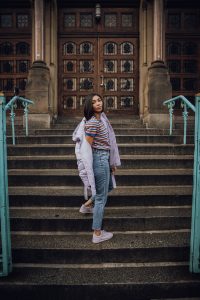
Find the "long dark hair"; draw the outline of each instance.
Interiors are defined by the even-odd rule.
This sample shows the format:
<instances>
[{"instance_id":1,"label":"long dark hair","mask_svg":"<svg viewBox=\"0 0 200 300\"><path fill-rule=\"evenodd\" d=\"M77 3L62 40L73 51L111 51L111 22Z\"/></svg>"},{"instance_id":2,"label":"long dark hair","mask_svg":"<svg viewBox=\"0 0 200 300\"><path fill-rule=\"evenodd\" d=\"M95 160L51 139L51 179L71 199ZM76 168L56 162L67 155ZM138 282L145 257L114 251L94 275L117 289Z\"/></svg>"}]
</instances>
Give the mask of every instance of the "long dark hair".
<instances>
[{"instance_id":1,"label":"long dark hair","mask_svg":"<svg viewBox=\"0 0 200 300\"><path fill-rule=\"evenodd\" d=\"M102 98L99 94L95 93L92 93L90 94L85 97L84 110L84 115L87 121L88 120L94 115L93 105L92 104L92 100L94 96L98 96L101 100ZM102 113L104 110L104 103L102 107ZM103 103L103 100L102 101Z\"/></svg>"}]
</instances>

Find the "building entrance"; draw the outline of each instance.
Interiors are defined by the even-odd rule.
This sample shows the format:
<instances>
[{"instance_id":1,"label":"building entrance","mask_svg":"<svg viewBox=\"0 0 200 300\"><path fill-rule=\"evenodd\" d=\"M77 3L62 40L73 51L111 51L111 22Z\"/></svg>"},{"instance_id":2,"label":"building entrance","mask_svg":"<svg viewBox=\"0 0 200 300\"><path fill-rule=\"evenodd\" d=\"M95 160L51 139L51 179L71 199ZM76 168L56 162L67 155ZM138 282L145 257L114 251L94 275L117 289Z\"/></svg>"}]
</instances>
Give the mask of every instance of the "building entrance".
<instances>
[{"instance_id":1,"label":"building entrance","mask_svg":"<svg viewBox=\"0 0 200 300\"><path fill-rule=\"evenodd\" d=\"M59 35L59 74L58 78L59 92L59 113L64 115L70 113L77 113L82 112L85 96L89 93L96 92L102 95L104 101L104 105L107 112L131 112L133 115L138 113L138 34L138 23L137 10L133 8L120 8L101 9L101 20L97 20L95 13L92 9L69 9L60 11L60 18L61 22L60 27L61 31Z\"/></svg>"}]
</instances>

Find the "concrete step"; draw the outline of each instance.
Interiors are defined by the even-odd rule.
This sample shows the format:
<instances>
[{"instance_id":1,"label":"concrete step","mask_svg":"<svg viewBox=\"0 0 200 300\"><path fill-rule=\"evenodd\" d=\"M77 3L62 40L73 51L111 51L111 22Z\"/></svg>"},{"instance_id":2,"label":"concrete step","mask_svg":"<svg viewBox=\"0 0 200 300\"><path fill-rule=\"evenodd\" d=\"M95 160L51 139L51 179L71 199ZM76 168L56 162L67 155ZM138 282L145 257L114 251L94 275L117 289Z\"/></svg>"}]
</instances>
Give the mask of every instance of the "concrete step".
<instances>
[{"instance_id":1,"label":"concrete step","mask_svg":"<svg viewBox=\"0 0 200 300\"><path fill-rule=\"evenodd\" d=\"M113 238L106 243L98 244L91 243L92 237L92 232L78 232L74 233L68 232L31 232L27 231L23 232L13 232L11 237L12 243L13 263L40 263L41 261L46 264L83 264L88 263L92 264L103 263L128 263L170 261L185 261L189 260L189 250L190 232L187 230L174 230L164 231L148 231L144 232L140 231L114 232Z\"/></svg>"},{"instance_id":2,"label":"concrete step","mask_svg":"<svg viewBox=\"0 0 200 300\"><path fill-rule=\"evenodd\" d=\"M109 195L108 200L107 206L111 207L120 206L143 206L147 205L158 206L172 206L187 205L191 205L192 201L192 186L190 189L188 186L186 193L182 187L178 187L179 195L174 192L178 188L174 186L174 191L169 186L165 191L161 191L160 195L156 194L156 190L154 188L154 193L152 193L152 186L151 189L145 188L146 194L141 190L137 188L132 189L132 194L128 195L117 195L117 193L114 195ZM41 191L39 188L38 193L34 188L34 193L32 196L28 191L26 195L26 189L14 191L14 188L10 188L9 202L12 207L29 207L33 206L52 207L79 207L83 202L83 191L78 195L71 195L70 193L62 195L60 190L57 194L51 190L52 194L48 193L46 196L44 192L41 196ZM33 193L32 186L30 188ZM134 191L138 193L133 194ZM151 192L150 194L147 193Z\"/></svg>"},{"instance_id":3,"label":"concrete step","mask_svg":"<svg viewBox=\"0 0 200 300\"><path fill-rule=\"evenodd\" d=\"M128 112L124 113L119 113L115 115L107 115L108 118L110 122L113 126L116 124L120 124L118 125L125 124L129 125L131 124L135 125L136 124L140 125L141 127L144 126L141 119L137 116L131 115L130 116ZM70 124L77 124L82 120L83 116L71 116L69 117L59 117L56 122L53 126L63 125Z\"/></svg>"},{"instance_id":4,"label":"concrete step","mask_svg":"<svg viewBox=\"0 0 200 300\"><path fill-rule=\"evenodd\" d=\"M167 135L126 135L122 134L124 135L116 135L116 139L118 143L170 143L174 143L183 144L183 136L181 135L175 135L171 136ZM34 135L30 135L27 137L23 135L24 136L16 136L16 144L61 144L72 143L72 136L70 135L40 135L36 136ZM187 143L189 144L193 144L194 142L194 136L192 135L188 135L187 138ZM12 144L12 137L8 135L7 140L7 144Z\"/></svg>"},{"instance_id":5,"label":"concrete step","mask_svg":"<svg viewBox=\"0 0 200 300\"><path fill-rule=\"evenodd\" d=\"M166 230L185 229L189 229L191 225L191 206L165 207L137 207L132 207L110 207L105 209L104 224L106 230L110 231L117 230L121 231L144 230ZM52 208L40 207L11 207L10 210L11 230L14 231L36 231L40 230L47 231L87 231L91 230L92 220L92 215L90 214L84 215L79 213L79 208L69 208L50 207Z\"/></svg>"},{"instance_id":6,"label":"concrete step","mask_svg":"<svg viewBox=\"0 0 200 300\"><path fill-rule=\"evenodd\" d=\"M192 144L183 145L179 144L154 144L131 143L127 144L118 144L120 155L128 154L131 155L153 154L158 155L165 154L170 155L168 154L182 155L184 154L193 155L194 151L194 145ZM20 156L31 155L29 156L36 155L47 155L45 156L54 155L70 155L74 154L75 150L75 144L19 144L17 145L9 145L7 150L9 156Z\"/></svg>"},{"instance_id":7,"label":"concrete step","mask_svg":"<svg viewBox=\"0 0 200 300\"><path fill-rule=\"evenodd\" d=\"M128 186L120 186L115 189L110 193L110 197L129 196L140 196L145 195L143 196L149 195L153 196L157 195L161 196L166 195L176 196L185 195L192 195L192 185L176 186L178 185L170 186L158 186L154 185L152 186L134 186L136 187ZM45 187L47 186L33 187L9 187L9 195L13 196L20 195L28 195L47 196L45 197L52 196L70 196L72 197L79 196L83 197L83 187L65 186L53 186Z\"/></svg>"},{"instance_id":8,"label":"concrete step","mask_svg":"<svg viewBox=\"0 0 200 300\"><path fill-rule=\"evenodd\" d=\"M193 168L193 162L194 158L193 155L120 155L122 166L119 168L128 169L162 169L177 168L184 169L189 168L189 169ZM8 168L11 169L64 169L77 169L77 161L74 155L65 155L61 156L54 155L50 156L41 156L30 155L28 156L8 156Z\"/></svg>"},{"instance_id":9,"label":"concrete step","mask_svg":"<svg viewBox=\"0 0 200 300\"><path fill-rule=\"evenodd\" d=\"M116 173L116 181L118 185L122 186L126 186L128 181L128 184L132 186L151 185L175 185L192 185L193 179L193 169L164 169L166 170L158 169L139 169L141 170L133 169L119 169ZM8 180L9 186L65 186L81 186L82 182L80 178L76 169L37 169L17 169L13 170L9 170L8 174L9 174Z\"/></svg>"},{"instance_id":10,"label":"concrete step","mask_svg":"<svg viewBox=\"0 0 200 300\"><path fill-rule=\"evenodd\" d=\"M146 126L139 121L130 122L126 122L124 121L118 120L116 121L111 121L111 122L113 129L120 128L129 129L127 128L132 128L132 127L140 129L142 128L146 128ZM74 130L78 124L80 122L76 122L72 123L68 122L69 123L59 123L51 125L51 129L70 129ZM167 127L166 129L168 129ZM181 129L182 131L182 128Z\"/></svg>"},{"instance_id":11,"label":"concrete step","mask_svg":"<svg viewBox=\"0 0 200 300\"><path fill-rule=\"evenodd\" d=\"M123 128L115 127L114 130L116 135L123 135L121 134L128 135L169 135L169 129L165 129L149 128L133 128L131 127L127 128ZM34 134L37 135L72 135L74 130L75 129L52 129L44 130L46 129L43 129L39 130L35 130ZM173 133L173 135L183 135L183 130L174 130ZM194 133L194 131L190 130L192 131L187 131L187 135L193 135Z\"/></svg>"},{"instance_id":12,"label":"concrete step","mask_svg":"<svg viewBox=\"0 0 200 300\"><path fill-rule=\"evenodd\" d=\"M148 128L136 128L132 127L122 128L118 126L113 127L115 134L122 135L120 134L131 135L152 135L150 134L157 135L169 135L169 129ZM49 129L34 129L36 130L30 129L29 131L29 135L72 135L74 131L75 128L51 128ZM179 129L175 129L177 130L173 130L173 135L182 135L183 137L183 130ZM17 129L16 131L17 135L25 135L25 129ZM191 130L187 131L187 135L193 135L195 131ZM7 130L7 134L11 136L12 132L9 128L9 130Z\"/></svg>"},{"instance_id":13,"label":"concrete step","mask_svg":"<svg viewBox=\"0 0 200 300\"><path fill-rule=\"evenodd\" d=\"M112 299L120 300L124 298L128 300L141 300L176 297L200 297L200 276L189 273L188 262L161 262L157 263L133 263L90 264L85 264L82 268L80 265L64 264L48 265L50 264L15 264L12 276L1 278L0 285L1 296L3 300L13 299L13 293L16 299L28 300L45 299L51 300L56 299L66 299L70 300L79 299L89 300Z\"/></svg>"}]
</instances>

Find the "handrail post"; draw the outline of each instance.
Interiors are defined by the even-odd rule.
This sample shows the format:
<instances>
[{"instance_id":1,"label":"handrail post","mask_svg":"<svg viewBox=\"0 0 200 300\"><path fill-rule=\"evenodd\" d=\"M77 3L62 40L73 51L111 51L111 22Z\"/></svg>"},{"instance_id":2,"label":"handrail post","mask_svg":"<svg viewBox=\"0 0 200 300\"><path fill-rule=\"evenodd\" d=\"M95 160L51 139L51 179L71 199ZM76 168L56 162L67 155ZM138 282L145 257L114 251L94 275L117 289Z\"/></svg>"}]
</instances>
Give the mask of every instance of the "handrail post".
<instances>
[{"instance_id":1,"label":"handrail post","mask_svg":"<svg viewBox=\"0 0 200 300\"><path fill-rule=\"evenodd\" d=\"M6 112L5 107L6 101L3 93L0 93L0 154L1 152L0 159L0 212L1 232L0 230L1 236L1 255L0 262L2 269L0 272L0 276L7 276L12 270L11 244L10 235L10 221L9 216L8 193L8 180L7 161L7 157L6 134Z\"/></svg>"},{"instance_id":2,"label":"handrail post","mask_svg":"<svg viewBox=\"0 0 200 300\"><path fill-rule=\"evenodd\" d=\"M168 106L170 117L170 135L172 135L172 123L173 107L175 106L175 102L180 99L182 100L182 107L184 107L184 110L182 114L183 115L184 123L184 129L183 144L186 144L186 138L187 128L188 110L187 110L188 108L192 110L194 112L196 112L196 109L194 105L188 100L183 96L181 95L174 97L170 99L164 101L163 104Z\"/></svg>"},{"instance_id":3,"label":"handrail post","mask_svg":"<svg viewBox=\"0 0 200 300\"><path fill-rule=\"evenodd\" d=\"M11 121L12 133L12 137L13 145L15 145L15 127L14 123L15 119L14 107L13 103L11 106L11 110L10 117Z\"/></svg>"},{"instance_id":4,"label":"handrail post","mask_svg":"<svg viewBox=\"0 0 200 300\"><path fill-rule=\"evenodd\" d=\"M190 271L196 273L200 273L200 94L197 94L195 98L196 107L195 122L195 145L194 160L193 183L193 189L192 210L191 233L190 250Z\"/></svg>"},{"instance_id":5,"label":"handrail post","mask_svg":"<svg viewBox=\"0 0 200 300\"><path fill-rule=\"evenodd\" d=\"M170 117L170 135L172 135L173 125L173 111L174 109L173 108L175 104L176 103L172 102L168 104L169 113Z\"/></svg>"},{"instance_id":6,"label":"handrail post","mask_svg":"<svg viewBox=\"0 0 200 300\"><path fill-rule=\"evenodd\" d=\"M25 124L26 136L28 136L28 104L26 103L24 103L24 110L25 120Z\"/></svg>"},{"instance_id":7,"label":"handrail post","mask_svg":"<svg viewBox=\"0 0 200 300\"><path fill-rule=\"evenodd\" d=\"M184 125L184 134L183 143L185 146L186 142L187 128L187 122L188 116L187 105L184 103L182 103L182 104L184 108L184 110L182 114L183 115Z\"/></svg>"}]
</instances>

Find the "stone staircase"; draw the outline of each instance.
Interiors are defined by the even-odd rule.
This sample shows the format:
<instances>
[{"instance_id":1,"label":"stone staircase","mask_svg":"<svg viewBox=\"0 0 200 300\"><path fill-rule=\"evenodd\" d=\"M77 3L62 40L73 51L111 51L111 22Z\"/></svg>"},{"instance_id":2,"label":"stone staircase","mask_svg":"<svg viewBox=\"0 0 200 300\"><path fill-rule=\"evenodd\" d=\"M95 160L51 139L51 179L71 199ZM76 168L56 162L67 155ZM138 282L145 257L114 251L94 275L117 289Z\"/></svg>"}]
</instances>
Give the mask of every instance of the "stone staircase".
<instances>
[{"instance_id":1,"label":"stone staircase","mask_svg":"<svg viewBox=\"0 0 200 300\"><path fill-rule=\"evenodd\" d=\"M88 215L81 215L78 211L83 201L83 187L78 175L71 134L79 120L60 122L50 130L38 129L30 132L30 137L22 136L24 130L19 127L15 146L11 145L12 139L8 136L8 156L10 209L12 238L13 272L6 278L0 278L0 294L3 299L85 299L89 300L108 299L125 299L137 300L178 298L187 299L200 299L200 275L189 273L189 254L192 188L193 158L193 131L189 132L186 146L182 145L182 129L176 129L173 136L169 137L167 129L145 129L139 119L131 119L127 117L123 119L111 119L116 134L122 161L122 167L118 169L116 176L118 187L110 194L104 220L105 229L114 232L114 237L109 241L96 245L91 242L92 234L91 227L92 217Z\"/></svg>"}]
</instances>

